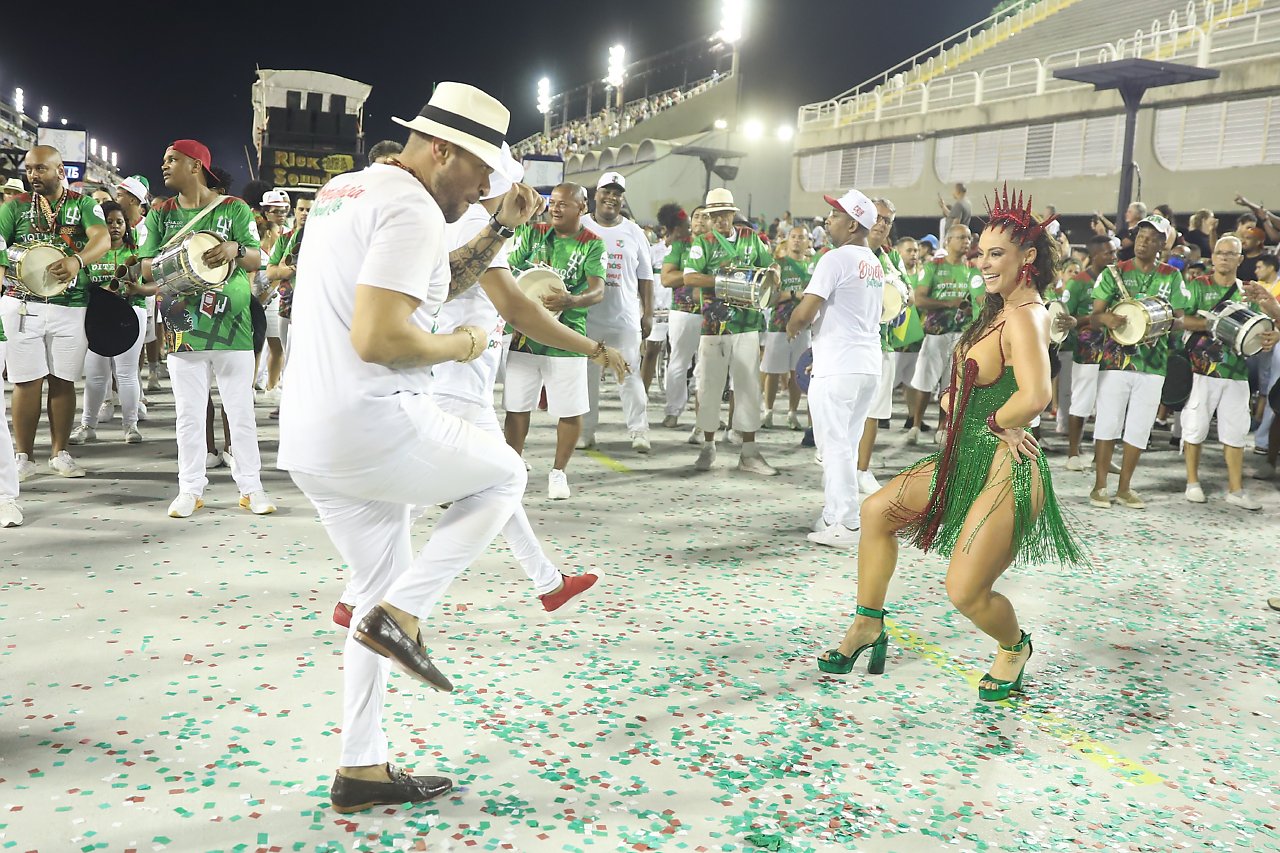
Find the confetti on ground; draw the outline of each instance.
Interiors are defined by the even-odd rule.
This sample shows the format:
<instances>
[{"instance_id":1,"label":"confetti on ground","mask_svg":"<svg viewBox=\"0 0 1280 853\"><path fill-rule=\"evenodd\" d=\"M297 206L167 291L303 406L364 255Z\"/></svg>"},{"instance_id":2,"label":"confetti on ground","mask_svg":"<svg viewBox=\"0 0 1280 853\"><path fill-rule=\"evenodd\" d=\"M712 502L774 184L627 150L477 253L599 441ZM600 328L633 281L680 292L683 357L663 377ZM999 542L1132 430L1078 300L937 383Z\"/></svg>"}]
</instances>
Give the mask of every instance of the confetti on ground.
<instances>
[{"instance_id":1,"label":"confetti on ground","mask_svg":"<svg viewBox=\"0 0 1280 853\"><path fill-rule=\"evenodd\" d=\"M1092 571L1017 570L1001 582L1036 641L1024 698L992 705L977 702L975 683L990 663L993 646L947 604L942 563L906 549L890 596L890 655L885 675L824 676L813 657L837 643L853 609L854 556L809 545L803 532L819 508L820 470L795 431L764 430L759 441L782 476L762 479L732 471L735 449L722 443L716 470L697 475L687 430L653 429L653 454L632 454L615 397L608 393L598 452L577 455L569 471L574 498L552 504L544 496L555 431L544 415L534 416L528 512L553 558L568 572L597 567L605 578L571 617L548 618L501 539L454 585L426 628L434 658L459 688L445 697L394 674L385 709L395 762L456 779L456 790L432 805L336 815L327 800L339 742L342 635L329 620L344 574L309 505L280 471L264 472L281 512L261 519L235 507L236 487L225 469L212 471L204 509L185 522L164 517L175 485L171 396L155 394L144 445L125 447L116 420L78 454L91 476L76 482L42 476L23 485L27 526L5 531L0 590L0 851L261 851L509 850L530 851L1189 851L1280 850L1279 616L1264 607L1280 590L1274 555L1280 498L1271 484L1249 483L1265 510L1251 515L1222 504L1225 474L1216 446L1203 456L1208 505L1183 502L1181 460L1160 431L1135 480L1150 509L1097 511L1086 504L1091 476L1063 471L1061 454L1052 456L1057 487L1094 551ZM927 450L904 447L898 419L882 436L876 472L883 479ZM275 459L275 424L259 406L267 464ZM423 541L435 510L415 530Z\"/></svg>"}]
</instances>

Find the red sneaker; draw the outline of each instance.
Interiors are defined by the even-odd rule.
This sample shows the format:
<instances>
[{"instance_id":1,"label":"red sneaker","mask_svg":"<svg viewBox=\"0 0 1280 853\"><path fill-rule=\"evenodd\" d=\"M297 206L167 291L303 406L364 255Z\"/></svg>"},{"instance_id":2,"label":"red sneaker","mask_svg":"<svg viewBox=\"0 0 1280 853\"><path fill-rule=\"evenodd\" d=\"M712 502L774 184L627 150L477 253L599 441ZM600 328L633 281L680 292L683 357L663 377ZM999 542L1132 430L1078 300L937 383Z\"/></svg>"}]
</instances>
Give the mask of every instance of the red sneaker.
<instances>
[{"instance_id":1,"label":"red sneaker","mask_svg":"<svg viewBox=\"0 0 1280 853\"><path fill-rule=\"evenodd\" d=\"M353 613L353 607L340 601L335 606L332 615L332 621L343 628L349 628L350 626Z\"/></svg>"},{"instance_id":2,"label":"red sneaker","mask_svg":"<svg viewBox=\"0 0 1280 853\"><path fill-rule=\"evenodd\" d=\"M545 611L550 612L556 611L580 594L584 593L594 586L600 578L596 573L585 573L577 576L562 576L562 586L559 590L539 596Z\"/></svg>"}]
</instances>

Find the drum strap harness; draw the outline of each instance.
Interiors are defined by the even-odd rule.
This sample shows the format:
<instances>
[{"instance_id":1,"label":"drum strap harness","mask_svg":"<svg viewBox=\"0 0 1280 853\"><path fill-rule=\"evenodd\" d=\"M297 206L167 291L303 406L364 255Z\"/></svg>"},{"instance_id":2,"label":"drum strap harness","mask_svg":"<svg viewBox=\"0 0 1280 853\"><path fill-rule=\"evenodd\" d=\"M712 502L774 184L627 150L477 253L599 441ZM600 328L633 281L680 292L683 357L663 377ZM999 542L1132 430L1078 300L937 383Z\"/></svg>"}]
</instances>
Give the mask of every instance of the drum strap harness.
<instances>
[{"instance_id":1,"label":"drum strap harness","mask_svg":"<svg viewBox=\"0 0 1280 853\"><path fill-rule=\"evenodd\" d=\"M186 223L183 227L164 243L161 249L166 249L172 246L184 237L210 212L223 201L225 197L219 194L195 216Z\"/></svg>"},{"instance_id":2,"label":"drum strap harness","mask_svg":"<svg viewBox=\"0 0 1280 853\"><path fill-rule=\"evenodd\" d=\"M1133 299L1125 284L1121 273L1116 265L1112 265L1107 268L1111 273L1121 294L1123 300L1131 300ZM1123 349L1132 351L1136 351L1137 346L1136 344L1131 347L1127 347L1117 343ZM1148 286L1155 274L1154 270L1147 280Z\"/></svg>"}]
</instances>

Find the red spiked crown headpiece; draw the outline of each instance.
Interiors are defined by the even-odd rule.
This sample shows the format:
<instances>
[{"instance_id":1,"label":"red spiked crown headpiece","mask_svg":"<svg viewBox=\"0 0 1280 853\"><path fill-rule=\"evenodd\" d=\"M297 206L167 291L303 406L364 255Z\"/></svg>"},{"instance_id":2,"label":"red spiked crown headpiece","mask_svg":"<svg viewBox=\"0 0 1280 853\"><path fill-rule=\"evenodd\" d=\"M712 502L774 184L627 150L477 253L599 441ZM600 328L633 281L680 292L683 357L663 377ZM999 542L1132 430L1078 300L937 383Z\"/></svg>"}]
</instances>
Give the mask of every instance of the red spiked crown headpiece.
<instances>
[{"instance_id":1,"label":"red spiked crown headpiece","mask_svg":"<svg viewBox=\"0 0 1280 853\"><path fill-rule=\"evenodd\" d=\"M1057 213L1041 221L1037 221L1032 213L1032 198L1028 195L1024 204L1021 191L1011 199L1006 183L1002 191L998 190L994 192L994 205L988 199L988 227L998 228L1011 234L1012 238L1025 248L1034 242L1043 232L1049 223L1057 219Z\"/></svg>"}]
</instances>

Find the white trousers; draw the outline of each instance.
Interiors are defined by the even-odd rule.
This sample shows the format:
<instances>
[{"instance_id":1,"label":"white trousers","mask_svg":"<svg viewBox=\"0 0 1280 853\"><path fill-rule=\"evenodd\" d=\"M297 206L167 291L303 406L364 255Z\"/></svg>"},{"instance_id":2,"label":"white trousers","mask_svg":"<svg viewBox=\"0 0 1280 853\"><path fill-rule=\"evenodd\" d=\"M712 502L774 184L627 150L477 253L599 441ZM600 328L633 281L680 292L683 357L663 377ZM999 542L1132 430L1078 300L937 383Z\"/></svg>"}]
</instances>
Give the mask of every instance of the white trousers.
<instances>
[{"instance_id":1,"label":"white trousers","mask_svg":"<svg viewBox=\"0 0 1280 853\"><path fill-rule=\"evenodd\" d=\"M1131 371L1101 370L1099 374L1094 433L1094 441L1114 441L1118 439L1140 450L1146 449L1158 410L1165 377L1158 375Z\"/></svg>"},{"instance_id":2,"label":"white trousers","mask_svg":"<svg viewBox=\"0 0 1280 853\"><path fill-rule=\"evenodd\" d=\"M1275 415L1269 403L1263 407L1263 413L1260 425L1255 433L1255 447L1266 450L1269 445L1269 431ZM1280 346L1276 346L1269 355L1270 361L1270 368L1261 389L1265 398L1270 392L1275 383L1280 380Z\"/></svg>"},{"instance_id":3,"label":"white trousers","mask_svg":"<svg viewBox=\"0 0 1280 853\"><path fill-rule=\"evenodd\" d=\"M810 412L813 423L816 448L822 457L824 496L823 518L829 524L839 523L851 529L859 529L859 493L856 473L856 452L877 392L881 376L873 374L841 374L833 376L813 378L808 391Z\"/></svg>"},{"instance_id":4,"label":"white trousers","mask_svg":"<svg viewBox=\"0 0 1280 853\"><path fill-rule=\"evenodd\" d=\"M882 355L882 366L876 395L867 417L879 420L889 420L892 416L892 406L894 386L897 369L898 353L886 350Z\"/></svg>"},{"instance_id":5,"label":"white trousers","mask_svg":"<svg viewBox=\"0 0 1280 853\"><path fill-rule=\"evenodd\" d=\"M1068 421L1072 392L1072 374L1074 370L1073 353L1066 351L1059 351L1057 355L1059 366L1059 372L1057 378L1058 400L1056 426L1058 432L1066 432L1068 425Z\"/></svg>"},{"instance_id":6,"label":"white trousers","mask_svg":"<svg viewBox=\"0 0 1280 853\"><path fill-rule=\"evenodd\" d=\"M1071 373L1071 400L1069 408L1069 416L1074 417L1087 418L1095 414L1100 365L1096 364L1083 364L1073 363Z\"/></svg>"},{"instance_id":7,"label":"white trousers","mask_svg":"<svg viewBox=\"0 0 1280 853\"><path fill-rule=\"evenodd\" d=\"M348 587L355 595L353 629L374 605L384 600L425 620L453 579L482 554L518 506L526 484L526 472L517 454L499 438L442 411L424 394L405 404L407 422L382 426L406 435L401 450L366 469L352 474L321 476L292 472L294 481L313 504L324 527L348 569ZM376 765L388 760L388 746L383 724L383 709L390 662L355 640L350 630L344 646L343 673L344 688L341 766ZM411 508L453 501L416 557L410 540Z\"/></svg>"},{"instance_id":8,"label":"white trousers","mask_svg":"<svg viewBox=\"0 0 1280 853\"><path fill-rule=\"evenodd\" d=\"M1195 374L1189 398L1181 414L1182 438L1184 443L1200 445L1204 443L1209 433L1212 417L1217 414L1218 440L1225 446L1243 448L1247 437L1250 423L1250 392L1247 380L1234 380Z\"/></svg>"},{"instance_id":9,"label":"white trousers","mask_svg":"<svg viewBox=\"0 0 1280 853\"><path fill-rule=\"evenodd\" d=\"M918 352L897 352L897 365L894 380L894 388L903 385L909 385L915 371L918 359Z\"/></svg>"},{"instance_id":10,"label":"white trousers","mask_svg":"<svg viewBox=\"0 0 1280 853\"><path fill-rule=\"evenodd\" d=\"M921 392L932 393L941 385L945 387L951 380L953 351L962 333L956 332L936 335L925 335L916 363L914 374L910 383L911 387Z\"/></svg>"},{"instance_id":11,"label":"white trousers","mask_svg":"<svg viewBox=\"0 0 1280 853\"><path fill-rule=\"evenodd\" d=\"M672 309L668 320L670 353L665 377L666 415L677 417L683 413L688 403L687 373L699 349L702 324L702 316Z\"/></svg>"},{"instance_id":12,"label":"white trousers","mask_svg":"<svg viewBox=\"0 0 1280 853\"><path fill-rule=\"evenodd\" d=\"M3 386L0 384L0 500L15 500L19 495L19 487L13 443L9 427ZM7 341L0 341L0 363L3 363L7 347Z\"/></svg>"},{"instance_id":13,"label":"white trousers","mask_svg":"<svg viewBox=\"0 0 1280 853\"><path fill-rule=\"evenodd\" d=\"M732 428L742 432L753 433L759 430L761 423L761 391L759 378L760 348L760 332L701 336L698 352L697 385L698 401L697 428L704 432L714 432L720 425L721 397L727 378L732 378L734 394L734 414Z\"/></svg>"},{"instance_id":14,"label":"white trousers","mask_svg":"<svg viewBox=\"0 0 1280 853\"><path fill-rule=\"evenodd\" d=\"M640 373L640 329L618 329L594 324L588 319L586 336L619 350L629 366L630 372L618 388L624 417L628 431L647 433L649 426L647 412L648 400ZM587 369L587 384L589 408L583 419L583 435L594 436L599 422L599 407L600 387L603 368L594 362L589 362Z\"/></svg>"},{"instance_id":15,"label":"white trousers","mask_svg":"<svg viewBox=\"0 0 1280 853\"><path fill-rule=\"evenodd\" d=\"M510 519L501 531L514 556L533 583L536 595L542 595L553 591L561 584L561 574L558 568L544 553L521 502L517 504ZM437 396L433 399L443 412L455 416L504 441L504 435L493 406L480 404L450 396Z\"/></svg>"},{"instance_id":16,"label":"white trousers","mask_svg":"<svg viewBox=\"0 0 1280 853\"><path fill-rule=\"evenodd\" d=\"M250 350L216 350L212 351L170 353L167 360L175 402L180 492L201 496L208 481L206 475L206 419L212 368L223 408L229 423L235 463L233 474L241 495L262 490L260 475L261 462L257 438L253 393L254 353Z\"/></svg>"},{"instance_id":17,"label":"white trousers","mask_svg":"<svg viewBox=\"0 0 1280 853\"><path fill-rule=\"evenodd\" d=\"M115 357L104 357L90 350L85 353L85 383L81 423L90 427L97 427L99 409L109 393L112 373L116 376L122 412L122 420L125 428L137 423L138 404L141 397L141 388L139 376L139 357L144 344L147 316L145 307L134 307L139 321L139 338L127 352Z\"/></svg>"}]
</instances>

